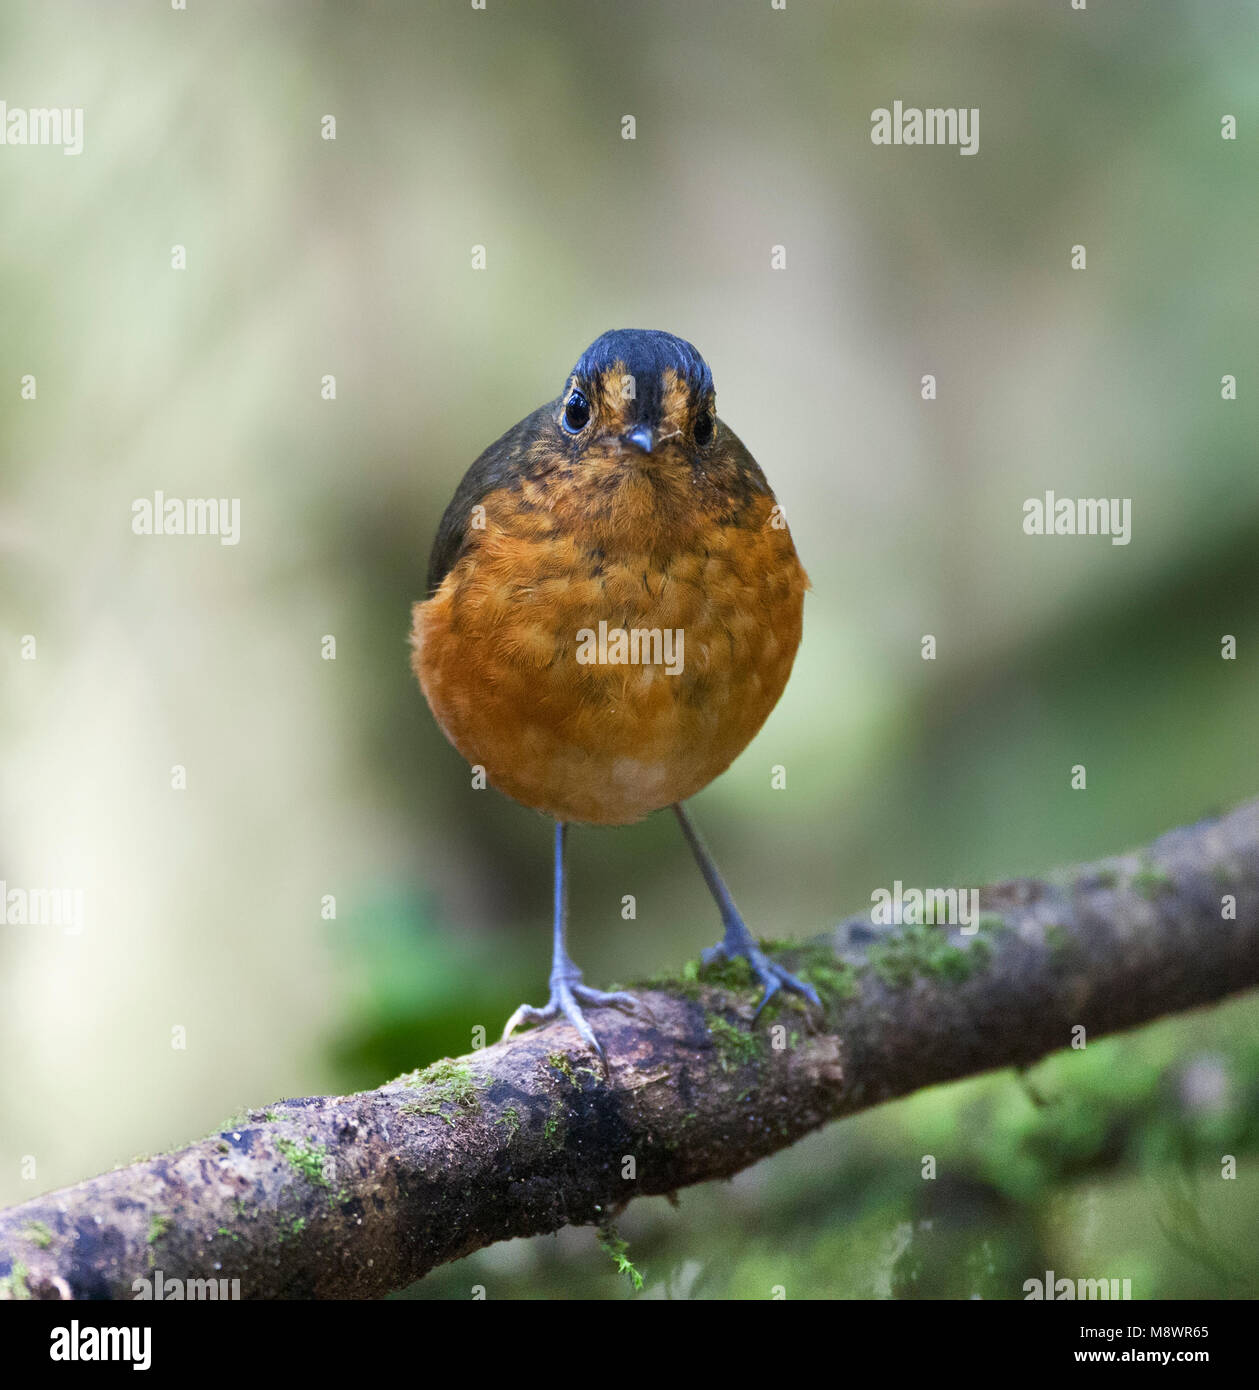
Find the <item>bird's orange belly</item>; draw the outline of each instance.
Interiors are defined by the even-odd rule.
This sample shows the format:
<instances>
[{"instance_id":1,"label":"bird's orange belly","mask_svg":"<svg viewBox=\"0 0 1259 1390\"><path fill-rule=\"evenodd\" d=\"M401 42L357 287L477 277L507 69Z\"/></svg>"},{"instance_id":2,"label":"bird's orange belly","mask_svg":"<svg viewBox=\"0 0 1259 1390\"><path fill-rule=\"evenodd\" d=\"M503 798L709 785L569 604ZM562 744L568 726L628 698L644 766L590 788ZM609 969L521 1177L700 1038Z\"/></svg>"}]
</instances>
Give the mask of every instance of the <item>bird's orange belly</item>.
<instances>
[{"instance_id":1,"label":"bird's orange belly","mask_svg":"<svg viewBox=\"0 0 1259 1390\"><path fill-rule=\"evenodd\" d=\"M805 577L789 541L781 534L717 529L704 554L592 556L568 540L503 538L482 548L474 562L454 568L433 598L414 607L413 664L430 706L449 739L470 763L484 768L489 783L524 804L566 821L622 825L694 794L725 770L761 727L787 682L800 638Z\"/></svg>"}]
</instances>

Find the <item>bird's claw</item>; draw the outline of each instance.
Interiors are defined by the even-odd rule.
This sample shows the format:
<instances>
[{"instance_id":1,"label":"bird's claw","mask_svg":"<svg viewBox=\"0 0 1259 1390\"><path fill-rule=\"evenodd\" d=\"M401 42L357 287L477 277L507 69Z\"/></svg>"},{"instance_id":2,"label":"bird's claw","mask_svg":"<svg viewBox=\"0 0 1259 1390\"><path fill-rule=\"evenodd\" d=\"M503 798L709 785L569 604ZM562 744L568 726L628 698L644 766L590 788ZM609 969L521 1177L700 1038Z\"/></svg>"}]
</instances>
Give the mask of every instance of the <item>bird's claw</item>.
<instances>
[{"instance_id":1,"label":"bird's claw","mask_svg":"<svg viewBox=\"0 0 1259 1390\"><path fill-rule=\"evenodd\" d=\"M727 962L730 957L724 942L719 942L713 946L701 950L701 965L702 969L708 969L715 965Z\"/></svg>"},{"instance_id":2,"label":"bird's claw","mask_svg":"<svg viewBox=\"0 0 1259 1390\"><path fill-rule=\"evenodd\" d=\"M546 1005L539 1007L522 1004L509 1019L502 1034L504 1041L523 1023L543 1024L561 1019L569 1023L599 1060L606 1076L608 1072L606 1055L585 1017L581 1005L592 1007L614 1007L630 1012L642 1010L646 1007L632 995L622 991L606 992L584 985L579 976L552 977L550 997Z\"/></svg>"},{"instance_id":3,"label":"bird's claw","mask_svg":"<svg viewBox=\"0 0 1259 1390\"><path fill-rule=\"evenodd\" d=\"M814 987L776 963L753 942L731 948L724 939L701 953L701 963L704 968L728 961L735 955L747 959L752 970L765 990L755 1011L753 1021L757 1019L773 997L783 988L800 995L816 1008L821 1008L821 1001Z\"/></svg>"}]
</instances>

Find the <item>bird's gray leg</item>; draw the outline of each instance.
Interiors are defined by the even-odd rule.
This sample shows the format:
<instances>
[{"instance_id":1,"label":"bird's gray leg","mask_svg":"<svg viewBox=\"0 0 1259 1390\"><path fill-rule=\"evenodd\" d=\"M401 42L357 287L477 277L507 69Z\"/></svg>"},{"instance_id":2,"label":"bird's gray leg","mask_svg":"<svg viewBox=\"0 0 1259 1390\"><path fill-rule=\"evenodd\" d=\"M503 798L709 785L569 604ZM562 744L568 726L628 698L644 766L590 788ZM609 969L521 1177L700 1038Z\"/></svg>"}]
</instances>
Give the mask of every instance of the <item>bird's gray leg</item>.
<instances>
[{"instance_id":1,"label":"bird's gray leg","mask_svg":"<svg viewBox=\"0 0 1259 1390\"><path fill-rule=\"evenodd\" d=\"M798 993L820 1009L821 1002L814 988L780 966L764 953L749 931L697 830L681 803L676 803L673 808L705 881L718 906L724 928L724 935L721 941L703 953L701 962L706 966L738 956L746 958L765 990L756 1011L757 1017L772 997L782 988Z\"/></svg>"},{"instance_id":2,"label":"bird's gray leg","mask_svg":"<svg viewBox=\"0 0 1259 1390\"><path fill-rule=\"evenodd\" d=\"M566 934L568 898L565 859L567 823L557 821L554 854L554 890L553 957L549 983L550 996L546 1005L540 1008L522 1004L509 1019L503 1033L504 1040L522 1023L545 1023L561 1018L569 1022L599 1059L606 1074L607 1064L604 1052L583 1014L581 1004L593 1007L613 1006L629 1010L641 1007L629 993L600 991L583 985L581 972L568 955L566 947Z\"/></svg>"}]
</instances>

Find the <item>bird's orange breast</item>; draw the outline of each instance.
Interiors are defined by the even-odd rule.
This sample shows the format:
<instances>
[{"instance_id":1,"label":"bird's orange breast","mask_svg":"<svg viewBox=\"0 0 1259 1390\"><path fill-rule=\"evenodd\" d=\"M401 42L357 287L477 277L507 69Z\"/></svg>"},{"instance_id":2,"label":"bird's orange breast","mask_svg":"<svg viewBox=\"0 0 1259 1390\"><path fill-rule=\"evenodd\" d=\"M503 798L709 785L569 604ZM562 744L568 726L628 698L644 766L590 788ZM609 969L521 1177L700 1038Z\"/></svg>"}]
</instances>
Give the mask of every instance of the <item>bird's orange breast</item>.
<instances>
[{"instance_id":1,"label":"bird's orange breast","mask_svg":"<svg viewBox=\"0 0 1259 1390\"><path fill-rule=\"evenodd\" d=\"M470 763L485 767L488 782L522 803L565 821L623 824L693 795L726 769L759 729L784 690L800 639L806 575L767 487L735 496L720 480L696 479L689 468L654 459L636 468L613 456L560 468L542 479L523 477L487 495L469 523L468 544L434 595L413 608L413 667L435 716L450 740Z\"/></svg>"}]
</instances>

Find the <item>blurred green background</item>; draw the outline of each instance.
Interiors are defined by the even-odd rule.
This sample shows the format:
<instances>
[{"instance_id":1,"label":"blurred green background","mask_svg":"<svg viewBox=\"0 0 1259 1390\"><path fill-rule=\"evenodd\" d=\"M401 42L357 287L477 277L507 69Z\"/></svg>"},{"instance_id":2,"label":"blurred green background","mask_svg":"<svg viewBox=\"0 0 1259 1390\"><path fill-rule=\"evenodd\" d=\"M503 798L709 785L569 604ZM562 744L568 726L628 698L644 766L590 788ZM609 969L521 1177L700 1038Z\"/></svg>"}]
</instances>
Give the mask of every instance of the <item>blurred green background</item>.
<instances>
[{"instance_id":1,"label":"blurred green background","mask_svg":"<svg viewBox=\"0 0 1259 1390\"><path fill-rule=\"evenodd\" d=\"M754 930L776 937L812 935L892 882L973 884L1118 851L1259 791L1255 259L1259 15L1252 4L808 3L432 4L9 3L0 14L0 95L11 107L84 107L84 152L0 147L0 878L86 889L84 933L0 925L0 1203L23 1199L214 1128L241 1106L369 1085L493 1034L520 1000L541 1001L548 966L549 823L471 782L436 728L408 671L406 633L438 518L464 469L490 440L558 389L583 346L607 327L662 327L693 340L713 366L720 410L770 475L814 584L793 682L760 737L694 809ZM1259 1001L1247 999L1048 1060L1025 1082L1006 1072L925 1093L832 1127L732 1182L633 1205L620 1223L650 1297L1013 1296L1042 1271L1132 1278L1135 1297L1259 1293ZM572 952L593 984L674 969L717 936L718 922L669 816L633 828L572 834ZM419 1297L630 1297L588 1230L485 1250L417 1285ZM870 111L893 102L981 108L979 154L871 145ZM1132 498L1133 542L1024 536L1021 504L1046 491ZM241 499L241 543L133 536L131 502L154 494ZM1220 1180L1221 1153L1239 1156L1238 1180Z\"/></svg>"}]
</instances>

